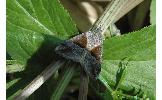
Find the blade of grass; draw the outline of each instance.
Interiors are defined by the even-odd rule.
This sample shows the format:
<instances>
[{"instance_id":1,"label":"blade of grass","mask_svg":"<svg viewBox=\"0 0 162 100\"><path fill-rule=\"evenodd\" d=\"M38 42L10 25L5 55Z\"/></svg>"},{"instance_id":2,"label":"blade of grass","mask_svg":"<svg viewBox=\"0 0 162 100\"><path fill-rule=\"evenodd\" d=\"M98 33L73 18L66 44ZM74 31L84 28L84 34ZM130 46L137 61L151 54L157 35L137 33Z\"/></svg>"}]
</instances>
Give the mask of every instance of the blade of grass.
<instances>
[{"instance_id":1,"label":"blade of grass","mask_svg":"<svg viewBox=\"0 0 162 100\"><path fill-rule=\"evenodd\" d=\"M112 0L108 6L107 6L105 10L101 16L90 29L89 31L93 32L94 33L98 32L96 33L101 34L103 35L103 34L107 29L110 25L110 24L114 23L114 21L119 12L120 10L121 12L121 10L129 0L113 0L113 2Z\"/></svg>"},{"instance_id":2,"label":"blade of grass","mask_svg":"<svg viewBox=\"0 0 162 100\"><path fill-rule=\"evenodd\" d=\"M29 96L41 86L46 80L50 78L51 75L52 77L53 73L55 73L63 64L64 66L65 61L61 61L62 60L55 62L56 61L53 62L40 74L28 85L22 90L22 92L15 97L15 100L23 100L27 98Z\"/></svg>"},{"instance_id":3,"label":"blade of grass","mask_svg":"<svg viewBox=\"0 0 162 100\"><path fill-rule=\"evenodd\" d=\"M51 100L60 100L61 96L63 93L65 89L69 83L75 71L76 63L70 62L68 62L68 63L65 67L64 71L61 76L60 76L58 81L55 87L56 87L52 95Z\"/></svg>"},{"instance_id":4,"label":"blade of grass","mask_svg":"<svg viewBox=\"0 0 162 100\"><path fill-rule=\"evenodd\" d=\"M122 8L115 18L114 22L116 22L122 17L135 7L139 4L145 0L128 0L127 2L126 0L125 6L122 7ZM113 0L93 0L91 1L104 2L109 2Z\"/></svg>"},{"instance_id":5,"label":"blade of grass","mask_svg":"<svg viewBox=\"0 0 162 100\"><path fill-rule=\"evenodd\" d=\"M139 4L145 0L128 0L119 12L114 21L115 22L116 22L122 17L135 7Z\"/></svg>"},{"instance_id":6,"label":"blade of grass","mask_svg":"<svg viewBox=\"0 0 162 100\"><path fill-rule=\"evenodd\" d=\"M116 22L122 17L126 14L131 10L137 6L139 4L145 0L130 0L126 1L126 2L117 15L114 20L114 22ZM91 1L98 2L109 2L113 0L93 0ZM109 6L111 6L110 4Z\"/></svg>"}]
</instances>

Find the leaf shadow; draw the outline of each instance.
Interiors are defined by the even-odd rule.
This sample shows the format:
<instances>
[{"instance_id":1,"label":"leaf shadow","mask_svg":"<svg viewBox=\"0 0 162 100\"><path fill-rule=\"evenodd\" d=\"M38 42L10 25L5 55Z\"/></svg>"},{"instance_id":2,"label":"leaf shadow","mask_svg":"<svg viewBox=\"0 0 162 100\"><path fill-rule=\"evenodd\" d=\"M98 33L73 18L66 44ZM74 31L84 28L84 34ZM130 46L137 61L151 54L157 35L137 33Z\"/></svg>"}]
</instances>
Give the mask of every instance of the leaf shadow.
<instances>
[{"instance_id":1,"label":"leaf shadow","mask_svg":"<svg viewBox=\"0 0 162 100\"><path fill-rule=\"evenodd\" d=\"M63 42L63 40L57 38L49 35L42 35L44 36L44 40L38 50L32 55L30 59L28 59L26 66L24 71L20 72L11 73L12 75L11 74L12 78L13 76L12 81L13 79L22 78L19 80L13 85L6 90L7 97L6 95L7 99L8 98L13 95L18 91L21 89L22 90L27 85L39 74L54 60L62 59L60 58L55 54L54 50L55 48L59 43ZM5 81L9 82L12 80L8 79Z\"/></svg>"}]
</instances>

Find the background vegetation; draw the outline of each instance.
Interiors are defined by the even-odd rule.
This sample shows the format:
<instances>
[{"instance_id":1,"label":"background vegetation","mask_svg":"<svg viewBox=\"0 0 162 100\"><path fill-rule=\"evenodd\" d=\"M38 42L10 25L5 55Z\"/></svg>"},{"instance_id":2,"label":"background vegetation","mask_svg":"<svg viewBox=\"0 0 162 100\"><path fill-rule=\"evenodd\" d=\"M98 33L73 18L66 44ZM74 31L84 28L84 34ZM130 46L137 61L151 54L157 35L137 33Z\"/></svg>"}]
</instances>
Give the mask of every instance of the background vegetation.
<instances>
[{"instance_id":1,"label":"background vegetation","mask_svg":"<svg viewBox=\"0 0 162 100\"><path fill-rule=\"evenodd\" d=\"M107 0L103 1L91 0L60 0L62 1L54 0L7 0L7 71L6 69L7 77L7 99L11 100L22 91L22 89L26 86L39 74L54 60L58 59L54 52L56 46L63 41L82 32L86 31L91 27L94 22L102 13L107 4L111 1ZM90 80L89 87L88 100L95 100L102 99L100 100L123 99L146 99L155 100L155 82L156 84L155 74L156 48L155 50L156 32L156 0L145 0L115 23L117 27L120 31L122 35L116 36L110 28L105 32L106 36L103 47L104 46L102 68L98 81ZM64 100L74 100L78 98L80 80L79 76L80 70L79 66L73 68L73 65L67 63L63 66L35 92L27 99L32 100L46 100L50 99L57 100L59 99Z\"/></svg>"}]
</instances>

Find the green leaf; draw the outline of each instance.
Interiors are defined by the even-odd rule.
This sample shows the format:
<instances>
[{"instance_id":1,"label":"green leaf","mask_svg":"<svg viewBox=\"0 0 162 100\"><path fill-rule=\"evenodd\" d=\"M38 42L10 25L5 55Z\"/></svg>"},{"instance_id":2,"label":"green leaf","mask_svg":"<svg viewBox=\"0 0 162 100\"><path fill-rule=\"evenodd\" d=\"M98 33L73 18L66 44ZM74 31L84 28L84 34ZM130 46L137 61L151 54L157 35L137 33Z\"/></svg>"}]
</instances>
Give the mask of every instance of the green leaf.
<instances>
[{"instance_id":1,"label":"green leaf","mask_svg":"<svg viewBox=\"0 0 162 100\"><path fill-rule=\"evenodd\" d=\"M23 71L18 73L14 73L14 79L10 80L12 79L7 80L7 84L14 83L9 87L7 89L7 99L13 99L14 96L19 92L37 75L55 58L56 58L54 51L55 47L61 42L64 40L69 38L69 37L78 33L78 31L74 23L67 12L60 3L59 0L7 0L7 51L13 60L16 60L17 63L7 67L7 71L12 72L21 71ZM17 67L23 69L21 70L14 69ZM17 78L21 78L18 80L17 82ZM44 89L45 85L44 87L39 90ZM21 65L22 66L17 66L17 65Z\"/></svg>"},{"instance_id":2,"label":"green leaf","mask_svg":"<svg viewBox=\"0 0 162 100\"><path fill-rule=\"evenodd\" d=\"M42 52L51 53L51 51L50 50L54 48L56 44L62 40L67 39L72 35L76 34L78 32L75 25L68 14L59 2L58 0L7 0L7 51L13 59L14 59L22 63L27 63L27 59L28 61L37 51L41 50ZM45 56L43 57L48 57L49 55Z\"/></svg>"},{"instance_id":3,"label":"green leaf","mask_svg":"<svg viewBox=\"0 0 162 100\"><path fill-rule=\"evenodd\" d=\"M24 66L18 63L14 64L8 65L6 67L6 73L10 73L19 72L24 70Z\"/></svg>"},{"instance_id":4,"label":"green leaf","mask_svg":"<svg viewBox=\"0 0 162 100\"><path fill-rule=\"evenodd\" d=\"M155 26L149 26L151 27L147 27L139 31L133 32L126 35L124 35L117 37L109 38L104 41L104 49L103 53L104 53L103 59L110 60L120 60L126 57L128 57L133 60L139 60L137 61L144 60L155 60L156 56L155 48L155 44L156 30Z\"/></svg>"},{"instance_id":5,"label":"green leaf","mask_svg":"<svg viewBox=\"0 0 162 100\"><path fill-rule=\"evenodd\" d=\"M7 82L6 87L7 90L10 89L12 90L8 91L7 92L7 100L12 100L14 96L16 96L20 91L20 90L16 92L15 92L13 86L20 81L20 78L16 78L18 79L15 79L11 81ZM14 94L10 96L9 95L11 94ZM13 89L11 89L12 87ZM14 92L14 93L13 93L13 92Z\"/></svg>"},{"instance_id":6,"label":"green leaf","mask_svg":"<svg viewBox=\"0 0 162 100\"><path fill-rule=\"evenodd\" d=\"M17 61L15 60L6 60L6 73L10 73L19 72L24 70L24 65L17 63Z\"/></svg>"},{"instance_id":7,"label":"green leaf","mask_svg":"<svg viewBox=\"0 0 162 100\"><path fill-rule=\"evenodd\" d=\"M156 0L152 0L151 2L150 11L150 23L153 25L157 24L156 23Z\"/></svg>"},{"instance_id":8,"label":"green leaf","mask_svg":"<svg viewBox=\"0 0 162 100\"><path fill-rule=\"evenodd\" d=\"M24 87L29 84L34 77L35 76L37 75L31 75L33 74L29 75L24 73L20 73L18 74L11 74L13 75L11 76L15 78L11 80L7 80L7 82L6 87L7 85L6 92L6 96L7 100L13 100L14 97L19 94Z\"/></svg>"},{"instance_id":9,"label":"green leaf","mask_svg":"<svg viewBox=\"0 0 162 100\"><path fill-rule=\"evenodd\" d=\"M104 50L102 68L101 73L99 78L111 93L112 97L115 98L117 97L119 100L119 97L123 98L127 98L131 99L136 98L141 98L145 95L152 100L156 99L155 98L155 84L156 80L155 75L155 60L156 50L155 45L156 27L154 26L151 26L144 28L141 30L117 37L110 38L104 41Z\"/></svg>"}]
</instances>

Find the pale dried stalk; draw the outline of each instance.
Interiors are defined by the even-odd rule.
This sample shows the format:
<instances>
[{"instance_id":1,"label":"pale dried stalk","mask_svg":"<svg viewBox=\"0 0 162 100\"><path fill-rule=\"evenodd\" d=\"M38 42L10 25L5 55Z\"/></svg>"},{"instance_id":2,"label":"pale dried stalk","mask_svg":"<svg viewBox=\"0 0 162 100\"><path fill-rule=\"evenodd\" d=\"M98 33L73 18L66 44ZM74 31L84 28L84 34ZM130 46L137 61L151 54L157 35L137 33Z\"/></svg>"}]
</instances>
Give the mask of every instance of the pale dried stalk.
<instances>
[{"instance_id":1,"label":"pale dried stalk","mask_svg":"<svg viewBox=\"0 0 162 100\"><path fill-rule=\"evenodd\" d=\"M126 5L122 7L120 11L115 18L114 22L116 22L122 17L135 7L139 4L145 0L129 0L124 4ZM90 1L104 2L109 2L113 0L92 0Z\"/></svg>"},{"instance_id":2,"label":"pale dried stalk","mask_svg":"<svg viewBox=\"0 0 162 100\"><path fill-rule=\"evenodd\" d=\"M48 79L54 74L52 73L55 73L58 69L59 68L65 63L65 61L61 61L61 60L56 62L54 61L40 74L28 85L25 87L19 95L15 97L15 100L23 100L27 98L29 96L36 90Z\"/></svg>"},{"instance_id":3,"label":"pale dried stalk","mask_svg":"<svg viewBox=\"0 0 162 100\"><path fill-rule=\"evenodd\" d=\"M89 31L93 32L94 33L98 33L104 35L104 33L111 24L116 22L117 21L123 16L127 13L132 9L135 7L144 0L113 0L106 8L106 9L101 16L95 23Z\"/></svg>"},{"instance_id":4,"label":"pale dried stalk","mask_svg":"<svg viewBox=\"0 0 162 100\"><path fill-rule=\"evenodd\" d=\"M50 99L53 100L60 100L62 94L70 81L76 71L75 68L76 70L77 64L78 63L73 63L72 61L68 61L64 67L64 71L62 72L58 78L57 82L56 83L55 88L52 95Z\"/></svg>"},{"instance_id":5,"label":"pale dried stalk","mask_svg":"<svg viewBox=\"0 0 162 100\"><path fill-rule=\"evenodd\" d=\"M115 0L111 1L111 2L106 8L106 9L101 16L95 23L89 31L94 32L92 33L96 33L96 32L103 35L103 34L110 25L112 22L113 24L115 19L119 13L120 10L121 12L121 10L129 0ZM98 30L100 31L95 31Z\"/></svg>"},{"instance_id":6,"label":"pale dried stalk","mask_svg":"<svg viewBox=\"0 0 162 100\"><path fill-rule=\"evenodd\" d=\"M103 34L105 31L110 25L112 23L128 12L129 10L133 8L134 7L132 7L128 5L127 4L128 8L125 8L126 5L129 1L130 3L130 0L112 0L110 4L106 9L102 15L90 29L90 31L97 30L95 29L101 28L101 30L100 34ZM29 96L36 90L48 79L49 79L50 75L51 77L53 73L66 62L64 61L56 61L58 62L54 62L51 64L39 75L28 85L23 89L21 93L17 96L16 97L15 99L18 100L23 100ZM131 4L131 5L135 7L136 6L139 2L140 1L138 0L131 0L131 3L134 2L132 1L138 1L138 3L136 2L136 4ZM121 12L122 9L128 9L125 11ZM140 0L141 2L143 1L141 0Z\"/></svg>"},{"instance_id":7,"label":"pale dried stalk","mask_svg":"<svg viewBox=\"0 0 162 100\"><path fill-rule=\"evenodd\" d=\"M145 0L129 0L125 3L125 7L124 5L123 8L120 10L115 19L114 22L116 22L122 17L135 7L139 4Z\"/></svg>"}]
</instances>

